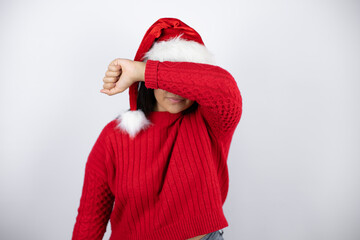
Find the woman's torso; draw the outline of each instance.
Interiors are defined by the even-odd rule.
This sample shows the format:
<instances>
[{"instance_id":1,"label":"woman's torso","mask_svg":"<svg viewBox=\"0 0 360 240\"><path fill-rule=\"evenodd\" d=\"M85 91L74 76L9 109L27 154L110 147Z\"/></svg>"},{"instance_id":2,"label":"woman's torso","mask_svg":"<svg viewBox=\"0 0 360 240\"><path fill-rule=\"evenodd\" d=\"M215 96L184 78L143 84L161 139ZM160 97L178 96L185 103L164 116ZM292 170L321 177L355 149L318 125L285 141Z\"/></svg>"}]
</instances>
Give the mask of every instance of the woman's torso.
<instances>
[{"instance_id":1,"label":"woman's torso","mask_svg":"<svg viewBox=\"0 0 360 240\"><path fill-rule=\"evenodd\" d=\"M226 197L228 186L228 175L226 159L227 146L218 143L212 139L207 129L206 124L198 111L186 116L175 115L164 112L154 113L150 119L157 124L144 131L139 132L135 139L130 139L126 134L116 131L108 137L112 156L107 165L109 185L115 197L115 203L110 218L112 226L112 239L138 232L150 233L151 229L156 237L159 233L163 237L172 232L181 231L184 225L191 225L195 230L204 227L226 227L227 223L222 208L223 201ZM193 237L186 240L199 240L208 234L208 233ZM120 226L129 226L126 229Z\"/></svg>"}]
</instances>

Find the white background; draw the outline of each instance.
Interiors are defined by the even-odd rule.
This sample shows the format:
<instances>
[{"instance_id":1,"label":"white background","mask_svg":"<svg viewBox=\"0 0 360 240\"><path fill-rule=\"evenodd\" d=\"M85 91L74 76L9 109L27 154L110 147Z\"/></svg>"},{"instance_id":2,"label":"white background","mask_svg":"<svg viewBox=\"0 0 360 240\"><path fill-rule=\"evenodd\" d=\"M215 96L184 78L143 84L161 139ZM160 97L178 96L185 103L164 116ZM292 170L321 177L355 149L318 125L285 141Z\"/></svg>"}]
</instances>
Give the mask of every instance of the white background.
<instances>
[{"instance_id":1,"label":"white background","mask_svg":"<svg viewBox=\"0 0 360 240\"><path fill-rule=\"evenodd\" d=\"M97 1L12 1L0 1L0 239L64 240L71 237L81 193L86 159L101 129L121 111L129 108L128 90L115 96L108 96L99 92L102 87L102 79L109 63L117 57L133 59L144 34L151 24L161 17L177 17L198 31L210 51L214 53L217 64L230 72L236 80L243 98L243 115L234 135L229 155L230 188L224 207L229 224L223 235L226 240L360 240L360 128L359 98L360 82L360 4L357 0L319 1L314 0L280 1L253 0L243 1ZM110 236L110 225L104 239Z\"/></svg>"}]
</instances>

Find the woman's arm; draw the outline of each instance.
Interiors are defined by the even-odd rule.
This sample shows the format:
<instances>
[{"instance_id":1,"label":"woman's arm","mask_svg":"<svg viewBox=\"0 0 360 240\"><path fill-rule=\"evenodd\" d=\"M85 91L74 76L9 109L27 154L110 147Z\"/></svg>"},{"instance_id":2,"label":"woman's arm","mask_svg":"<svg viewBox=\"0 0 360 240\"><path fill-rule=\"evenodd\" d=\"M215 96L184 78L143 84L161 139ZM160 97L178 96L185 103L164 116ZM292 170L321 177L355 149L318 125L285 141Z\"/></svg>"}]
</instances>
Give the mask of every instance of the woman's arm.
<instances>
[{"instance_id":1,"label":"woman's arm","mask_svg":"<svg viewBox=\"0 0 360 240\"><path fill-rule=\"evenodd\" d=\"M240 120L242 112L242 98L236 82L230 73L224 69L218 66L191 62L180 62L164 61L164 62L149 60L146 62L134 61L126 59L118 58L111 62L103 79L104 87L100 92L111 95L123 92L136 81L144 81L147 88L157 89L159 88L197 102L202 115L208 124L211 131L216 138L231 137L236 127Z\"/></svg>"},{"instance_id":2,"label":"woman's arm","mask_svg":"<svg viewBox=\"0 0 360 240\"><path fill-rule=\"evenodd\" d=\"M86 164L84 182L77 216L73 231L72 240L85 239L94 240L98 239L101 240L106 230L106 227L108 223L112 209L114 200L114 196L110 188L107 180L106 165L105 161L110 157L105 141L106 133L106 126L99 136L90 153Z\"/></svg>"},{"instance_id":3,"label":"woman's arm","mask_svg":"<svg viewBox=\"0 0 360 240\"><path fill-rule=\"evenodd\" d=\"M199 105L199 109L215 137L221 139L225 137L231 137L234 132L236 127L240 120L242 112L242 98L236 82L230 73L221 67L212 65L190 62L174 62L166 61L162 62L158 61L147 60L145 70L144 81L147 88L157 89L159 88L181 96L188 99L196 101Z\"/></svg>"}]
</instances>

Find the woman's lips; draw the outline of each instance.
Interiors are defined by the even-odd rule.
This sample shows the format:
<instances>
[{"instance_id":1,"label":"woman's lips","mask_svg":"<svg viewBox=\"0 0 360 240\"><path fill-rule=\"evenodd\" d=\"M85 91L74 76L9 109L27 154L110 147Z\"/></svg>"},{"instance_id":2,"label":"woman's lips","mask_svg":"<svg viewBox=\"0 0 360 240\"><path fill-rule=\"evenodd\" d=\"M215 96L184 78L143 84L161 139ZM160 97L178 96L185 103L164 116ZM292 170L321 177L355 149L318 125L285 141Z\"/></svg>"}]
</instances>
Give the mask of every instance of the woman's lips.
<instances>
[{"instance_id":1,"label":"woman's lips","mask_svg":"<svg viewBox=\"0 0 360 240\"><path fill-rule=\"evenodd\" d=\"M174 103L178 103L184 100L185 99L172 98L168 98L170 102Z\"/></svg>"}]
</instances>

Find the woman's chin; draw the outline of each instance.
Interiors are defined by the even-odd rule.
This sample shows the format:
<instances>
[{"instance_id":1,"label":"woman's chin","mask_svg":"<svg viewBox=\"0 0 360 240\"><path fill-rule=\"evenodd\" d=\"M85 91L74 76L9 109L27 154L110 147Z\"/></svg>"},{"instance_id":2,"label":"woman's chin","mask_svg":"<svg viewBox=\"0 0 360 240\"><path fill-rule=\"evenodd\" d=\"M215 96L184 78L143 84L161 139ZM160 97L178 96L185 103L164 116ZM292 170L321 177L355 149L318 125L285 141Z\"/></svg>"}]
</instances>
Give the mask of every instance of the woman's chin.
<instances>
[{"instance_id":1,"label":"woman's chin","mask_svg":"<svg viewBox=\"0 0 360 240\"><path fill-rule=\"evenodd\" d=\"M185 108L182 106L170 106L166 108L168 112L173 113L173 114L178 113L184 110Z\"/></svg>"}]
</instances>

